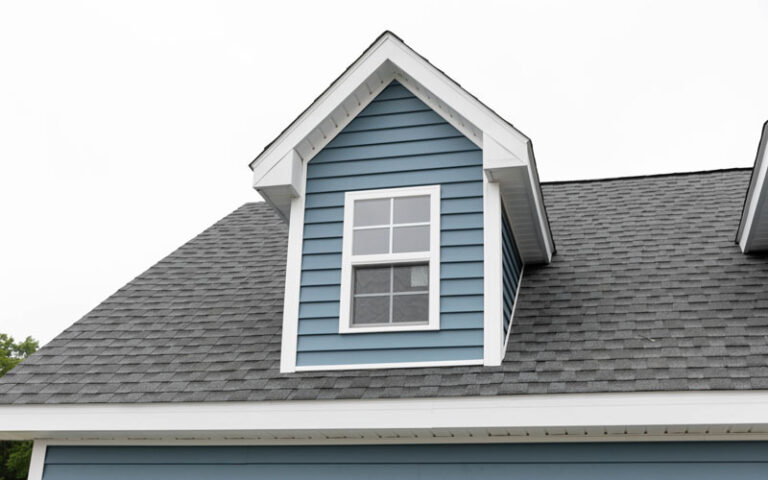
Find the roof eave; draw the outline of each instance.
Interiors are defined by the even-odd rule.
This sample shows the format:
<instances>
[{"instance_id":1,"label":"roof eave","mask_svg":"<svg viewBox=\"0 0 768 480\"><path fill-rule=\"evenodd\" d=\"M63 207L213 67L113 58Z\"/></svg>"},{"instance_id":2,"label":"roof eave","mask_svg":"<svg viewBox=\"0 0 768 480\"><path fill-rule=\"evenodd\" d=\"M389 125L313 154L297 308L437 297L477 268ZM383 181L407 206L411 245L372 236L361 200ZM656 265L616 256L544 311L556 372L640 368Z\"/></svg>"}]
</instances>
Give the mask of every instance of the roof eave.
<instances>
[{"instance_id":1,"label":"roof eave","mask_svg":"<svg viewBox=\"0 0 768 480\"><path fill-rule=\"evenodd\" d=\"M554 245L542 197L530 139L408 46L398 37L390 32L384 32L336 81L251 163L254 174L254 187L287 219L290 215L290 199L302 196L303 176L295 174L297 162L304 165L332 139L393 80L397 80L471 140L484 150L484 168L489 180L499 182L505 197L517 196L517 201L506 204L516 238L522 242L521 253L526 263L549 263L554 252Z\"/></svg>"},{"instance_id":2,"label":"roof eave","mask_svg":"<svg viewBox=\"0 0 768 480\"><path fill-rule=\"evenodd\" d=\"M235 402L128 404L42 405L0 405L0 439L47 439L51 441L137 440L145 443L182 439L189 442L238 441L259 444L344 443L415 443L520 442L692 440L708 440L719 435L729 439L767 439L768 432L768 393L764 391L672 391L580 394L544 394L454 397L444 398Z\"/></svg>"},{"instance_id":3,"label":"roof eave","mask_svg":"<svg viewBox=\"0 0 768 480\"><path fill-rule=\"evenodd\" d=\"M763 126L761 137L758 147L755 162L748 189L736 238L736 242L744 253L750 253L768 250L768 159L766 159L766 153L768 149L768 121Z\"/></svg>"}]
</instances>

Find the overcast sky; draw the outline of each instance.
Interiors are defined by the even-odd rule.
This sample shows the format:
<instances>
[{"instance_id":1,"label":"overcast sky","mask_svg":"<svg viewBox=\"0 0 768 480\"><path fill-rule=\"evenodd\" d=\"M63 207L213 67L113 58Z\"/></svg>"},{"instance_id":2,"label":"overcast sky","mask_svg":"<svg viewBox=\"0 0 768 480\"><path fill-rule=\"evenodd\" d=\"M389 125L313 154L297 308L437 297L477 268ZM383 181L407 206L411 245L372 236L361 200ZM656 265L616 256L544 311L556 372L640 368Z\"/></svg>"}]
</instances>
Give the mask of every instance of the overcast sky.
<instances>
[{"instance_id":1,"label":"overcast sky","mask_svg":"<svg viewBox=\"0 0 768 480\"><path fill-rule=\"evenodd\" d=\"M248 163L384 30L389 29L533 139L542 181L605 177L743 167L752 165L762 123L768 119L768 1L550 2L417 1L199 2L7 1L0 3L0 331L19 337L32 335L45 343L139 273L242 203L260 199L252 189Z\"/></svg>"}]
</instances>

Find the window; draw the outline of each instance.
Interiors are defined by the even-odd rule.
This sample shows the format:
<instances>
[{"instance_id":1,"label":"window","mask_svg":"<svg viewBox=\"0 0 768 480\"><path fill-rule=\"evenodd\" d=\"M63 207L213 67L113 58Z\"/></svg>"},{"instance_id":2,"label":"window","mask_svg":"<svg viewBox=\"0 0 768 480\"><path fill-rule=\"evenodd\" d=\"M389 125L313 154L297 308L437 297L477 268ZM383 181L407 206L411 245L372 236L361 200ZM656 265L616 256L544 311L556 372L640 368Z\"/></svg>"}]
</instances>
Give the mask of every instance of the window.
<instances>
[{"instance_id":1,"label":"window","mask_svg":"<svg viewBox=\"0 0 768 480\"><path fill-rule=\"evenodd\" d=\"M340 333L383 331L422 330L439 328L439 300L440 186L347 192L345 198L341 292Z\"/></svg>"}]
</instances>

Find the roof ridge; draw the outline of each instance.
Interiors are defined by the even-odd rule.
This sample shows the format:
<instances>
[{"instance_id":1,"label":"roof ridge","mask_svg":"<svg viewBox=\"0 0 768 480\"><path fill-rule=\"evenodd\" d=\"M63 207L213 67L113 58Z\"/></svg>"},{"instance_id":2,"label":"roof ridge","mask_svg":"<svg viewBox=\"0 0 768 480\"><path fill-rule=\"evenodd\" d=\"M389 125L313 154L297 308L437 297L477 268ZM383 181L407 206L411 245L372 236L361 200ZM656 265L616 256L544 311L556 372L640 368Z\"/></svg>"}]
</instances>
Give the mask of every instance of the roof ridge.
<instances>
[{"instance_id":1,"label":"roof ridge","mask_svg":"<svg viewBox=\"0 0 768 480\"><path fill-rule=\"evenodd\" d=\"M655 174L635 175L586 179L563 180L545 181L539 182L543 185L568 184L573 183L590 183L601 182L618 181L639 179L665 177L712 174L739 171L749 171L754 167L732 167L729 168L680 172L659 173Z\"/></svg>"}]
</instances>

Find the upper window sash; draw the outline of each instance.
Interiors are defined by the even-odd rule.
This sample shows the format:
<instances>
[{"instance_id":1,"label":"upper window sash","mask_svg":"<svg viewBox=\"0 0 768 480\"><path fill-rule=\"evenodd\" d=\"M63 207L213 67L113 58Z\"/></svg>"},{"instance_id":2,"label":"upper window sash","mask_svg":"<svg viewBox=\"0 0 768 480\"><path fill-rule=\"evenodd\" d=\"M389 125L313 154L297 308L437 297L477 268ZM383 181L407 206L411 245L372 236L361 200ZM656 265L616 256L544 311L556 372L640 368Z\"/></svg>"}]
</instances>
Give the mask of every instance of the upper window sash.
<instances>
[{"instance_id":1,"label":"upper window sash","mask_svg":"<svg viewBox=\"0 0 768 480\"><path fill-rule=\"evenodd\" d=\"M440 256L440 185L345 192L344 214L339 326L339 333L383 332L425 330L439 330ZM361 265L394 264L426 261L429 265L429 321L425 324L397 324L366 326L352 326L352 313L353 267ZM395 214L396 199L416 196L429 196L429 217L425 220L422 214L414 209L402 208ZM363 241L358 242L356 254L355 243L355 233L368 230L373 231L377 229L379 234L388 229L386 249L382 242L374 245L365 245ZM418 239L424 235L419 231L423 226L429 229L428 249L422 250L418 244ZM401 249L407 250L409 232L416 241L416 251L395 251ZM377 215L377 211L386 199L389 210L387 215ZM368 210L365 215L358 211L356 223L355 202ZM371 235L375 243L381 235ZM408 207L407 202L401 202L402 207ZM404 241L398 243L398 235ZM359 203L368 200L373 202Z\"/></svg>"}]
</instances>

